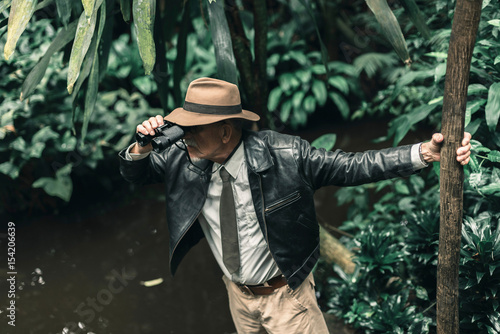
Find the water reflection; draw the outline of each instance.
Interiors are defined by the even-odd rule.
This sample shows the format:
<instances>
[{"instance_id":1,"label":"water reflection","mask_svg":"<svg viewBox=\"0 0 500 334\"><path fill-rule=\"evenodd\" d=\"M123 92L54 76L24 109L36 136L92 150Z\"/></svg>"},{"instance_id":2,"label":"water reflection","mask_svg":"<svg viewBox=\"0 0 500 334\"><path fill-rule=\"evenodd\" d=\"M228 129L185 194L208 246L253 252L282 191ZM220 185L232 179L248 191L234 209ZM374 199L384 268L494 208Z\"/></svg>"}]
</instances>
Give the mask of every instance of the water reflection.
<instances>
[{"instance_id":1,"label":"water reflection","mask_svg":"<svg viewBox=\"0 0 500 334\"><path fill-rule=\"evenodd\" d=\"M1 333L12 334L23 333L44 334L67 333L89 334L134 333L233 333L234 329L229 313L225 288L221 280L221 273L205 241L196 246L181 265L174 279L168 271L168 235L164 227L165 221L164 206L161 201L135 200L103 213L89 214L76 213L65 217L51 216L43 217L17 228L17 304L16 327L7 326L4 320L0 326Z\"/></svg>"}]
</instances>

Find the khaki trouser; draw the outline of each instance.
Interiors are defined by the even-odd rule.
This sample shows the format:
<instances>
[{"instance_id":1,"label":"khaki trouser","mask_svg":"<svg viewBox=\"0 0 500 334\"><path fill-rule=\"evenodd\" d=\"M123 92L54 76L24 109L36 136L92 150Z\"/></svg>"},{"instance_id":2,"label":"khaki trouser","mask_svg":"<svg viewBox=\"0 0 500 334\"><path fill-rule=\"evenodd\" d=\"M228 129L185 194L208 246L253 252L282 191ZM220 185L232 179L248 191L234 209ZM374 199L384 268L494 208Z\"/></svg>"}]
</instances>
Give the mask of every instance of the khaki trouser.
<instances>
[{"instance_id":1,"label":"khaki trouser","mask_svg":"<svg viewBox=\"0 0 500 334\"><path fill-rule=\"evenodd\" d=\"M287 285L276 290L273 294L262 296L253 296L242 292L237 285L224 276L223 277L228 293L230 310L238 334L268 333L275 334L329 334L324 318L316 300L313 277L311 273L301 285L298 289L293 290Z\"/></svg>"}]
</instances>

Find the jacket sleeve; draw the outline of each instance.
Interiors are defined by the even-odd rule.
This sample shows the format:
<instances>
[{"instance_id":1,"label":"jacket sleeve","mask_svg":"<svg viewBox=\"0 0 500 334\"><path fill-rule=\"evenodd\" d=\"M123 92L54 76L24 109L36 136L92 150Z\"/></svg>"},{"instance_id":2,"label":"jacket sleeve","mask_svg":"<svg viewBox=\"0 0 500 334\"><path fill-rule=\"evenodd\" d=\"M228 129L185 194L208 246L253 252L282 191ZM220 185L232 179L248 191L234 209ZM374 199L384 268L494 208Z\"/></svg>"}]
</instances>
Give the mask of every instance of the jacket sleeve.
<instances>
[{"instance_id":1,"label":"jacket sleeve","mask_svg":"<svg viewBox=\"0 0 500 334\"><path fill-rule=\"evenodd\" d=\"M296 158L303 170L304 176L312 185L316 189L326 185L347 186L352 186L403 176L408 176L415 173L411 158L411 145L402 146L398 147L379 150L372 150L356 153L346 153L341 150L337 150L333 152L314 148L306 141L298 138L295 145Z\"/></svg>"},{"instance_id":2,"label":"jacket sleeve","mask_svg":"<svg viewBox=\"0 0 500 334\"><path fill-rule=\"evenodd\" d=\"M152 152L145 158L138 160L128 160L125 156L126 148L119 152L120 166L120 173L126 181L136 184L141 184L158 183L164 181L167 152L158 153Z\"/></svg>"}]
</instances>

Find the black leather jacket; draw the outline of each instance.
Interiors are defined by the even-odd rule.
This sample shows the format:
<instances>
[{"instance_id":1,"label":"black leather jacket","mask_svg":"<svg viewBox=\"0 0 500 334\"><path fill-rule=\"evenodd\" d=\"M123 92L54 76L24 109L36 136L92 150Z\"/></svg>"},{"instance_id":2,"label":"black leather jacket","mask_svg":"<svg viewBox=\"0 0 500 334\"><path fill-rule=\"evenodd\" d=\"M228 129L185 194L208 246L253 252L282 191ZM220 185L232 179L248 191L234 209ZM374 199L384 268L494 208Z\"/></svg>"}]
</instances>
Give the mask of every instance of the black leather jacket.
<instances>
[{"instance_id":1,"label":"black leather jacket","mask_svg":"<svg viewBox=\"0 0 500 334\"><path fill-rule=\"evenodd\" d=\"M313 197L315 190L325 185L351 186L399 176L408 176L414 172L411 161L410 146L405 146L361 153L346 153L339 150L334 152L311 148L309 143L297 137L282 134L272 131L249 132L245 130L243 137L250 189L259 223L273 257L292 289L297 288L308 275L316 263L319 256L319 226L316 219ZM204 235L197 220L204 204L210 179L212 163L208 161L203 161L201 168L193 166L188 160L185 152L174 145L161 153L151 153L148 158L131 162L124 158L124 151L120 152L121 160L120 172L127 181L141 184L155 182L165 183L167 220L170 234L170 269L174 274L182 258Z\"/></svg>"}]
</instances>

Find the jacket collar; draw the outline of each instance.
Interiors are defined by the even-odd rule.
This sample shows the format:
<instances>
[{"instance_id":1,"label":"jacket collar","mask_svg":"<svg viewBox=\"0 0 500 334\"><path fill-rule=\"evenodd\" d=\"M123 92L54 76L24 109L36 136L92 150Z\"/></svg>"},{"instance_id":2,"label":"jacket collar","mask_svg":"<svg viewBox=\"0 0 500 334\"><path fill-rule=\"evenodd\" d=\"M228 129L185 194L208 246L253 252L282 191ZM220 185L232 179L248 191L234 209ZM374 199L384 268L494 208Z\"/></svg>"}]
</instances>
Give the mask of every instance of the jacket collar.
<instances>
[{"instance_id":1,"label":"jacket collar","mask_svg":"<svg viewBox=\"0 0 500 334\"><path fill-rule=\"evenodd\" d=\"M273 166L273 161L269 150L265 142L258 136L256 132L252 131L244 130L243 135L244 144L245 152L245 156L247 164L252 171L256 173L262 172L268 169Z\"/></svg>"}]
</instances>

